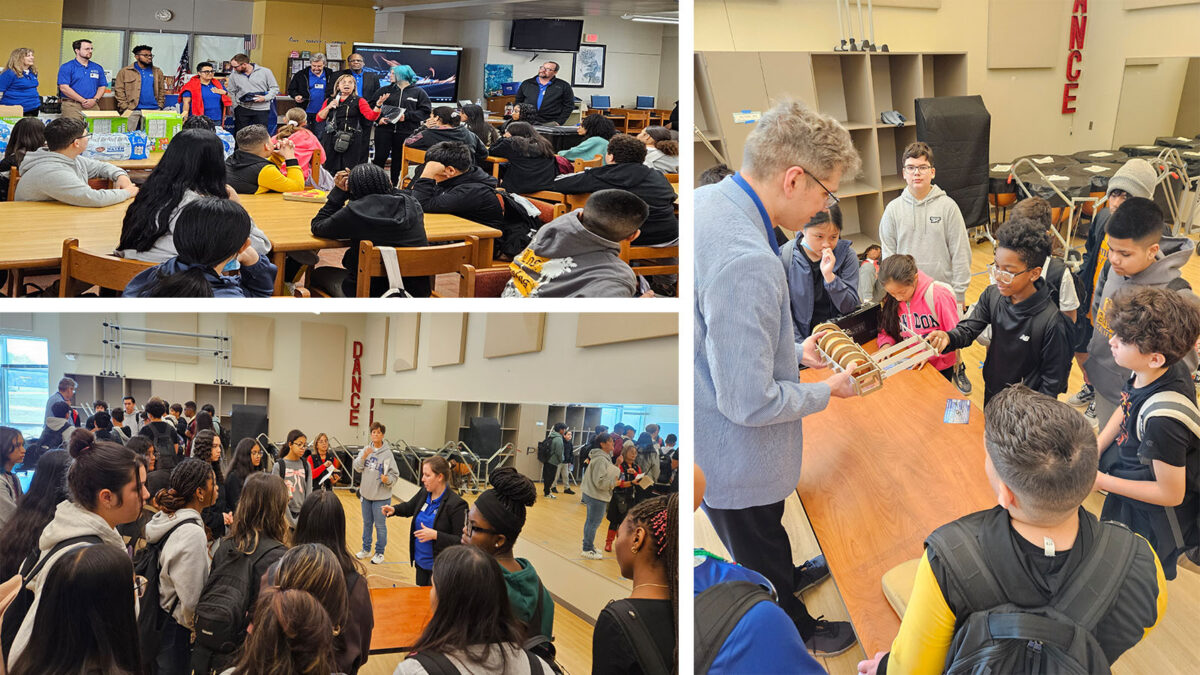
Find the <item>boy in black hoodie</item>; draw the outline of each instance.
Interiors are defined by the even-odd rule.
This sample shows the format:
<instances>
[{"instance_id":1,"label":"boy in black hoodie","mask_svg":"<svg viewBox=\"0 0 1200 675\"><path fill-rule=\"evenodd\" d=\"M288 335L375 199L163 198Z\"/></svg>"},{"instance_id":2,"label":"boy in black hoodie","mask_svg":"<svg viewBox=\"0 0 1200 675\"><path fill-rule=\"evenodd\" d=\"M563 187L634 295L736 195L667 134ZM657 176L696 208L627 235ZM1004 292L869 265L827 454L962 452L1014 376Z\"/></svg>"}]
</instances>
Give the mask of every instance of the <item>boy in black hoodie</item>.
<instances>
[{"instance_id":1,"label":"boy in black hoodie","mask_svg":"<svg viewBox=\"0 0 1200 675\"><path fill-rule=\"evenodd\" d=\"M471 149L463 143L451 142L440 142L426 152L426 160L417 179L412 183L411 192L417 199L425 213L445 213L455 215L491 227L502 229L504 218L503 209L496 193L498 181L473 163Z\"/></svg>"},{"instance_id":2,"label":"boy in black hoodie","mask_svg":"<svg viewBox=\"0 0 1200 675\"><path fill-rule=\"evenodd\" d=\"M238 194L257 194L269 192L299 191L304 189L304 177L295 155L293 141L286 139L279 141L277 148L272 146L269 133L263 125L250 125L239 130L235 137L237 147L234 152L226 161L227 182ZM280 165L272 161L277 156L282 159L287 175L280 174Z\"/></svg>"},{"instance_id":3,"label":"boy in black hoodie","mask_svg":"<svg viewBox=\"0 0 1200 675\"><path fill-rule=\"evenodd\" d=\"M364 163L338 173L334 178L335 185L326 202L311 222L312 235L319 237L351 240L343 258L344 278L327 280L321 285L334 294L341 293L343 297L356 297L359 245L364 239L381 246L406 247L428 246L422 209L410 193L393 188L386 170L374 164ZM431 289L429 277L404 277L405 289L415 297L429 297ZM383 277L372 278L371 296L378 296L387 291L387 279Z\"/></svg>"},{"instance_id":4,"label":"boy in black hoodie","mask_svg":"<svg viewBox=\"0 0 1200 675\"><path fill-rule=\"evenodd\" d=\"M677 195L664 174L643 164L646 156L646 146L634 137L626 134L618 134L609 141L606 165L558 177L548 189L566 194L579 194L592 193L606 189L621 189L633 193L649 206L649 216L641 228L641 234L633 244L639 246L667 244L677 240L679 235L678 220L673 210Z\"/></svg>"},{"instance_id":5,"label":"boy in black hoodie","mask_svg":"<svg viewBox=\"0 0 1200 675\"><path fill-rule=\"evenodd\" d=\"M931 345L940 352L962 349L970 345L989 324L992 328L992 340L984 363L985 405L992 397L1010 384L1021 382L1032 389L1053 397L1066 391L1072 351L1068 324L1051 299L1044 280L1040 279L1044 262L1050 254L1051 246L1049 236L1039 224L1031 220L1018 218L1008 221L996 234L995 262L988 269L996 284L985 289L969 316L951 331L934 331L926 336Z\"/></svg>"},{"instance_id":6,"label":"boy in black hoodie","mask_svg":"<svg viewBox=\"0 0 1200 675\"><path fill-rule=\"evenodd\" d=\"M471 150L475 164L481 164L488 155L488 147L466 126L461 124L458 112L453 108L446 106L440 106L432 110L432 114L423 126L414 131L404 142L406 146L419 150L428 150L441 142L455 142L464 144Z\"/></svg>"}]
</instances>

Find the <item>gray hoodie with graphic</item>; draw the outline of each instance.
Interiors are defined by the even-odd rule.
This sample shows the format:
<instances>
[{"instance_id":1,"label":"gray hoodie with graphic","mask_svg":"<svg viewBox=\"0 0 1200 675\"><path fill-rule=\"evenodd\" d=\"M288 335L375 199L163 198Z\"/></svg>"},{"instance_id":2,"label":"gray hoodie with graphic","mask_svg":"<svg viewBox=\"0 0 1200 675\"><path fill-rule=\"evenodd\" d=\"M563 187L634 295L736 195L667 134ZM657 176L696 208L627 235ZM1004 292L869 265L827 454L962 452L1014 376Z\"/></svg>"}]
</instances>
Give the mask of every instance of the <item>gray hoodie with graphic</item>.
<instances>
[{"instance_id":1,"label":"gray hoodie with graphic","mask_svg":"<svg viewBox=\"0 0 1200 675\"><path fill-rule=\"evenodd\" d=\"M1106 267L1102 272L1093 301L1094 331L1087 350L1089 357L1083 366L1090 381L1100 395L1109 401L1119 401L1122 389L1132 372L1115 364L1109 344L1113 332L1108 323L1107 316L1112 307L1113 299L1122 289L1133 286L1167 287L1174 280L1180 278L1181 268L1195 252L1196 244L1186 237L1165 237L1161 239L1158 260L1137 274L1127 277L1112 272L1111 267ZM1183 359L1192 371L1196 369L1198 360L1195 350L1190 350ZM1179 292L1196 300L1196 295L1181 283L1177 282Z\"/></svg>"},{"instance_id":2,"label":"gray hoodie with graphic","mask_svg":"<svg viewBox=\"0 0 1200 675\"><path fill-rule=\"evenodd\" d=\"M592 233L581 224L578 210L561 216L541 227L529 245L510 266L514 276L506 285L502 297L633 297L637 289L637 279L631 267L619 258L620 244Z\"/></svg>"},{"instance_id":3,"label":"gray hoodie with graphic","mask_svg":"<svg viewBox=\"0 0 1200 675\"><path fill-rule=\"evenodd\" d=\"M65 155L43 148L26 155L20 166L20 178L14 196L14 201L56 201L80 207L104 207L120 203L130 198L132 194L122 189L92 189L88 184L88 180L96 178L115 180L128 174L111 164L80 156L73 159Z\"/></svg>"},{"instance_id":4,"label":"gray hoodie with graphic","mask_svg":"<svg viewBox=\"0 0 1200 675\"><path fill-rule=\"evenodd\" d=\"M375 501L380 500L390 500L392 496L392 490L399 475L398 467L393 454L387 446L379 448L372 448L372 454L368 457L364 458L369 445L363 448L353 462L353 470L361 472L360 496L364 499ZM385 485L381 480L384 475L388 476L389 483Z\"/></svg>"},{"instance_id":5,"label":"gray hoodie with graphic","mask_svg":"<svg viewBox=\"0 0 1200 675\"><path fill-rule=\"evenodd\" d=\"M920 269L936 281L944 282L951 287L959 303L963 303L970 278L971 253L963 218L958 205L938 185L933 185L924 199L919 200L907 189L887 205L879 226L883 259L894 254L911 254Z\"/></svg>"}]
</instances>

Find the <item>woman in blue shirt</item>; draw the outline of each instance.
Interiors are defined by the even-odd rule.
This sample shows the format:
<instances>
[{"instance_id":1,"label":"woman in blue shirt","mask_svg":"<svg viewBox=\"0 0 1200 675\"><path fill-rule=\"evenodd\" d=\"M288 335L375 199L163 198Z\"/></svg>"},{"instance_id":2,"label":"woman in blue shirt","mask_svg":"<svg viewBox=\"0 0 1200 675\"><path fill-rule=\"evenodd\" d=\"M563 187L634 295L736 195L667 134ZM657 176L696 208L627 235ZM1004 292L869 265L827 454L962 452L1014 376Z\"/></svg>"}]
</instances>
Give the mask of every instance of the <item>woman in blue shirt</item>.
<instances>
[{"instance_id":1,"label":"woman in blue shirt","mask_svg":"<svg viewBox=\"0 0 1200 675\"><path fill-rule=\"evenodd\" d=\"M422 465L421 488L412 499L392 506L384 506L381 510L385 516L412 517L409 543L410 559L416 569L416 583L420 586L429 586L435 557L445 549L460 542L468 508L466 502L451 489L453 478L449 464L444 457L436 456L425 459Z\"/></svg>"},{"instance_id":2,"label":"woman in blue shirt","mask_svg":"<svg viewBox=\"0 0 1200 675\"><path fill-rule=\"evenodd\" d=\"M40 109L41 99L37 91L38 83L37 69L34 65L34 50L27 48L18 48L12 51L4 72L0 74L0 105L20 105L23 110L23 116L36 117Z\"/></svg>"}]
</instances>

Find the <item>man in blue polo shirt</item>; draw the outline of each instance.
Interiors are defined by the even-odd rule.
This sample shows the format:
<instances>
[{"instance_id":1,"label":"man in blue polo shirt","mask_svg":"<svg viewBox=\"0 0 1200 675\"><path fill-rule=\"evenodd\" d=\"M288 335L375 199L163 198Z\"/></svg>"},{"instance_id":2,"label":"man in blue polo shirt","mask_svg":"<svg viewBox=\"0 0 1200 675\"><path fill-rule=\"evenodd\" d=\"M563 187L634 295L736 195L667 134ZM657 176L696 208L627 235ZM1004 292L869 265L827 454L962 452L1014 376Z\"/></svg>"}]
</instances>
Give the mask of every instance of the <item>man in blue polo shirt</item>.
<instances>
[{"instance_id":1,"label":"man in blue polo shirt","mask_svg":"<svg viewBox=\"0 0 1200 675\"><path fill-rule=\"evenodd\" d=\"M326 72L326 56L321 53L314 53L310 59L310 68L301 70L294 74L290 79L287 91L288 95L299 105L305 106L308 127L318 138L322 137L326 122L316 120L316 113L320 111L326 100L326 92L333 80L329 80L330 73Z\"/></svg>"},{"instance_id":2,"label":"man in blue polo shirt","mask_svg":"<svg viewBox=\"0 0 1200 675\"><path fill-rule=\"evenodd\" d=\"M81 39L71 43L76 57L60 66L57 81L61 96L62 116L83 119L83 110L98 110L98 102L106 92L108 82L104 69L99 65L91 62L93 47L91 40Z\"/></svg>"},{"instance_id":3,"label":"man in blue polo shirt","mask_svg":"<svg viewBox=\"0 0 1200 675\"><path fill-rule=\"evenodd\" d=\"M123 112L130 111L128 126L130 131L140 130L142 123L142 111L151 110L161 110L165 101L164 75L160 69L153 65L152 47L145 45L138 45L132 50L135 57L135 62L121 69L114 78L114 90L118 111Z\"/></svg>"}]
</instances>

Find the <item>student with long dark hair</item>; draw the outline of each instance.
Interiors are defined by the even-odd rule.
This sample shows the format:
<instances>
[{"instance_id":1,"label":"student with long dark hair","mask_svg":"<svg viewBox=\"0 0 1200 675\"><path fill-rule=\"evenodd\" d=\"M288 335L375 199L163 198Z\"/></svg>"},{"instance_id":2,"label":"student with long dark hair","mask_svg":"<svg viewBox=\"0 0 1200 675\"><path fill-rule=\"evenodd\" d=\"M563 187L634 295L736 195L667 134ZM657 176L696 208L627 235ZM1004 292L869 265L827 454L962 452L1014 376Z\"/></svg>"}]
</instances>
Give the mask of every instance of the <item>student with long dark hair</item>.
<instances>
[{"instance_id":1,"label":"student with long dark hair","mask_svg":"<svg viewBox=\"0 0 1200 675\"><path fill-rule=\"evenodd\" d=\"M345 578L336 555L325 545L318 543L303 543L294 545L267 573L266 582L282 590L300 590L312 594L327 612L332 625L335 664L339 673L345 672L337 655L345 650L344 628L349 616L348 591ZM359 650L359 645L355 645L355 652Z\"/></svg>"},{"instance_id":2,"label":"student with long dark hair","mask_svg":"<svg viewBox=\"0 0 1200 675\"><path fill-rule=\"evenodd\" d=\"M503 165L501 186L510 192L519 193L527 193L547 189L557 174L557 162L552 144L528 123L521 120L508 125L502 137L489 148L488 155L509 160Z\"/></svg>"},{"instance_id":3,"label":"student with long dark hair","mask_svg":"<svg viewBox=\"0 0 1200 675\"><path fill-rule=\"evenodd\" d=\"M607 152L608 141L617 133L613 121L601 114L593 114L584 118L577 129L578 134L584 136L584 140L574 147L557 152L559 155L569 160L580 159L591 160L597 157L603 159Z\"/></svg>"},{"instance_id":4,"label":"student with long dark hair","mask_svg":"<svg viewBox=\"0 0 1200 675\"><path fill-rule=\"evenodd\" d=\"M74 460L66 474L70 499L57 505L54 517L45 528L39 540L39 560L46 559L41 570L33 579L34 600L17 633L8 655L8 661L14 665L33 637L33 626L47 578L72 545L80 542L109 546L127 556L125 543L114 527L136 520L141 512L143 501L149 497L144 487L145 465L134 452L120 445L93 441L90 433L84 430L71 444L68 451Z\"/></svg>"},{"instance_id":5,"label":"student with long dark hair","mask_svg":"<svg viewBox=\"0 0 1200 675\"><path fill-rule=\"evenodd\" d=\"M537 113L537 108L534 104L528 103L523 103L514 105L507 119L501 126L500 133L503 134L512 123L519 121L524 121L531 124L535 121Z\"/></svg>"},{"instance_id":6,"label":"student with long dark hair","mask_svg":"<svg viewBox=\"0 0 1200 675\"><path fill-rule=\"evenodd\" d=\"M300 511L306 498L313 490L311 470L304 458L308 448L306 435L300 429L294 429L288 433L283 455L276 464L276 472L287 484L289 492L288 517L289 524L294 527Z\"/></svg>"},{"instance_id":7,"label":"student with long dark hair","mask_svg":"<svg viewBox=\"0 0 1200 675\"><path fill-rule=\"evenodd\" d=\"M10 170L19 167L25 156L29 152L35 151L45 144L44 132L45 126L41 120L35 117L20 119L12 128L3 157L0 161L0 201L6 200L10 181Z\"/></svg>"},{"instance_id":8,"label":"student with long dark hair","mask_svg":"<svg viewBox=\"0 0 1200 675\"><path fill-rule=\"evenodd\" d=\"M408 501L382 507L383 516L412 517L409 542L410 560L415 568L417 586L429 586L435 561L444 551L461 543L461 534L466 520L467 504L453 489L454 481L448 461L439 455L425 459L422 463L421 489Z\"/></svg>"},{"instance_id":9,"label":"student with long dark hair","mask_svg":"<svg viewBox=\"0 0 1200 675\"><path fill-rule=\"evenodd\" d=\"M208 463L195 458L186 458L172 470L170 487L153 496L160 509L146 526L147 544L162 546L159 555L159 605L167 615L161 634L161 645L155 662L157 673L184 673L190 660L190 643L195 610L210 569L206 530L201 517L202 510L216 502L218 489L212 468Z\"/></svg>"},{"instance_id":10,"label":"student with long dark hair","mask_svg":"<svg viewBox=\"0 0 1200 675\"><path fill-rule=\"evenodd\" d=\"M671 131L661 126L649 126L636 136L647 146L647 154L644 164L663 173L678 173L679 165L679 143L674 137Z\"/></svg>"},{"instance_id":11,"label":"student with long dark hair","mask_svg":"<svg viewBox=\"0 0 1200 675\"><path fill-rule=\"evenodd\" d=\"M236 447L232 464L224 483L223 496L230 512L236 512L241 493L245 482L248 477L256 472L266 472L266 463L264 450L258 442L250 438L243 438Z\"/></svg>"},{"instance_id":12,"label":"student with long dark hair","mask_svg":"<svg viewBox=\"0 0 1200 675\"><path fill-rule=\"evenodd\" d=\"M432 104L424 88L412 86L418 78L409 65L396 65L391 68L392 83L378 90L377 95L383 97L383 106L375 127L375 152L373 163L383 168L391 155L391 184L398 184L404 141L428 119L432 111Z\"/></svg>"},{"instance_id":13,"label":"student with long dark hair","mask_svg":"<svg viewBox=\"0 0 1200 675\"><path fill-rule=\"evenodd\" d=\"M301 510L293 536L293 544L321 544L331 550L337 561L348 595L349 613L340 633L335 640L335 658L339 669L348 675L354 675L367 660L374 626L373 608L363 568L347 548L345 512L339 498L332 492L319 490L309 496Z\"/></svg>"},{"instance_id":14,"label":"student with long dark hair","mask_svg":"<svg viewBox=\"0 0 1200 675\"><path fill-rule=\"evenodd\" d=\"M214 485L218 487L225 485L225 478L221 470L221 458L222 450L220 437L211 429L198 433L193 441L193 456L208 464L214 472ZM201 512L203 522L209 530L211 540L223 538L226 532L226 527L232 524L233 511L221 491L217 490L216 500Z\"/></svg>"},{"instance_id":15,"label":"student with long dark hair","mask_svg":"<svg viewBox=\"0 0 1200 675\"><path fill-rule=\"evenodd\" d=\"M632 593L628 599L610 603L597 618L593 640L593 674L598 675L635 675L661 671L650 663L639 663L635 649L626 637L625 627L646 631L656 647L661 665L668 673L678 672L678 567L679 561L678 532L678 496L674 494L644 501L631 509L622 524L616 544L616 555L622 576L633 581Z\"/></svg>"},{"instance_id":16,"label":"student with long dark hair","mask_svg":"<svg viewBox=\"0 0 1200 675\"><path fill-rule=\"evenodd\" d=\"M45 453L39 460L28 491L23 496L8 522L0 531L0 579L7 579L16 574L21 564L29 556L38 551L38 541L43 530L53 517L58 504L68 498L65 479L70 457L65 451Z\"/></svg>"},{"instance_id":17,"label":"student with long dark hair","mask_svg":"<svg viewBox=\"0 0 1200 675\"><path fill-rule=\"evenodd\" d=\"M40 588L42 600L35 614L31 609L32 637L19 657L13 658L9 675L76 675L80 673L142 673L139 649L132 562L126 553L106 545L81 545L67 550L49 572Z\"/></svg>"},{"instance_id":18,"label":"student with long dark hair","mask_svg":"<svg viewBox=\"0 0 1200 675\"><path fill-rule=\"evenodd\" d=\"M524 631L513 613L500 567L494 558L473 546L459 546L449 549L440 556L432 577L431 603L434 614L413 647L411 655L396 668L395 675L421 675L445 670L434 670L437 666L463 673L531 673L535 675L551 672L549 666L539 658L524 652L521 647Z\"/></svg>"},{"instance_id":19,"label":"student with long dark hair","mask_svg":"<svg viewBox=\"0 0 1200 675\"><path fill-rule=\"evenodd\" d=\"M882 348L905 340L915 334L924 336L936 330L951 331L959 322L957 302L951 288L946 284L935 281L919 269L914 257L902 254L894 254L883 260L879 267L878 280L884 291L879 317L878 346ZM956 354L950 353L929 358L929 363L949 381L953 382Z\"/></svg>"},{"instance_id":20,"label":"student with long dark hair","mask_svg":"<svg viewBox=\"0 0 1200 675\"><path fill-rule=\"evenodd\" d=\"M16 510L22 495L20 482L14 473L15 467L23 461L25 456L24 438L18 429L10 427L0 426L0 529L6 524Z\"/></svg>"},{"instance_id":21,"label":"student with long dark hair","mask_svg":"<svg viewBox=\"0 0 1200 675\"><path fill-rule=\"evenodd\" d=\"M124 292L124 297L269 297L273 292L276 266L255 250L249 237L253 226L249 215L240 204L231 200L212 197L200 197L182 208L174 228L173 239L178 256L140 273L129 283ZM220 272L235 258L239 266L237 277L223 276Z\"/></svg>"},{"instance_id":22,"label":"student with long dark hair","mask_svg":"<svg viewBox=\"0 0 1200 675\"><path fill-rule=\"evenodd\" d=\"M253 616L253 631L247 638L234 666L222 672L221 675L327 675L336 672L333 651L333 627L329 615L316 598L306 591L266 589L256 604Z\"/></svg>"},{"instance_id":23,"label":"student with long dark hair","mask_svg":"<svg viewBox=\"0 0 1200 675\"><path fill-rule=\"evenodd\" d=\"M124 258L159 263L164 262L178 255L172 235L183 207L203 197L237 201L236 193L227 185L223 144L214 133L188 129L177 133L153 171L125 212L120 240L116 248ZM251 224L250 240L255 249L264 256L270 251L271 243L263 232Z\"/></svg>"},{"instance_id":24,"label":"student with long dark hair","mask_svg":"<svg viewBox=\"0 0 1200 675\"><path fill-rule=\"evenodd\" d=\"M537 488L532 481L510 466L494 470L491 478L492 488L483 492L470 508L461 538L463 544L476 546L495 558L501 568L514 615L525 626L527 637L540 634L549 638L553 636L554 603L533 566L527 559L514 557L513 547L526 521L526 510L536 502Z\"/></svg>"},{"instance_id":25,"label":"student with long dark hair","mask_svg":"<svg viewBox=\"0 0 1200 675\"><path fill-rule=\"evenodd\" d=\"M486 121L484 109L476 104L468 104L461 106L465 124L485 145L489 147L501 137L500 132Z\"/></svg>"}]
</instances>

